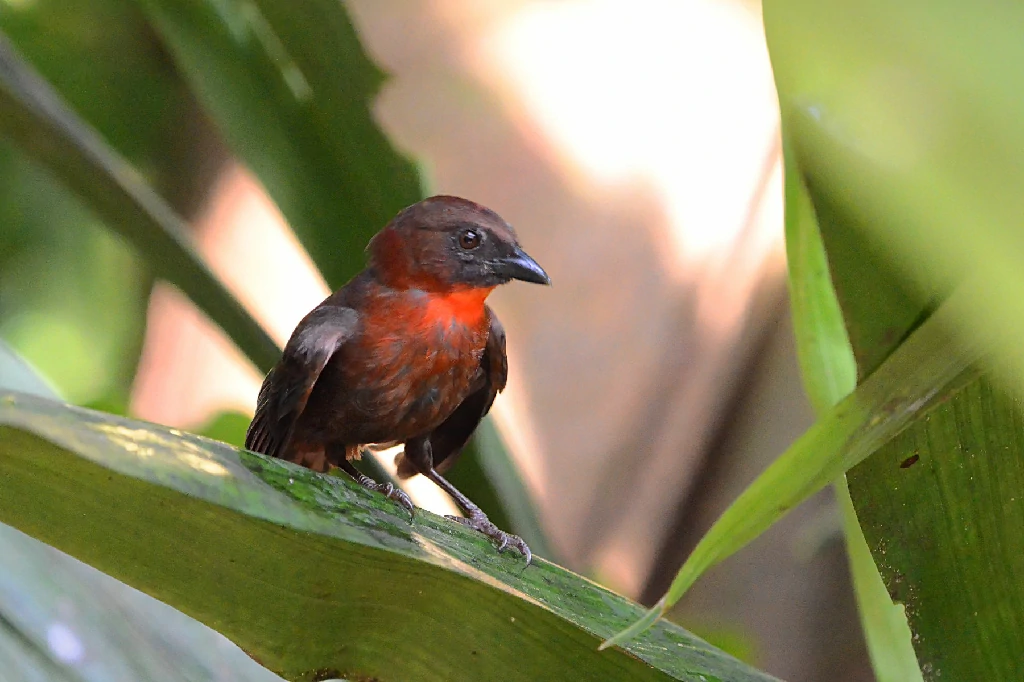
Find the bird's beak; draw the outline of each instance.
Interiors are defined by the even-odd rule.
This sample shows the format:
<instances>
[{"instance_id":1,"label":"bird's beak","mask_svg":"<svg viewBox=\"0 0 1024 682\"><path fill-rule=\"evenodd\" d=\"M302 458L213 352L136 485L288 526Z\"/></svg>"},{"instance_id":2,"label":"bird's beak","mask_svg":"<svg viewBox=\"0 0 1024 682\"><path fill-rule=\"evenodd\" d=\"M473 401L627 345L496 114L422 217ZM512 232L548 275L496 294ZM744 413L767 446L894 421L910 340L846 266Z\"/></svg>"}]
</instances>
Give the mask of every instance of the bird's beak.
<instances>
[{"instance_id":1,"label":"bird's beak","mask_svg":"<svg viewBox=\"0 0 1024 682\"><path fill-rule=\"evenodd\" d=\"M517 245L511 254L502 258L495 263L494 269L497 274L513 279L540 284L550 285L550 278L540 265Z\"/></svg>"}]
</instances>

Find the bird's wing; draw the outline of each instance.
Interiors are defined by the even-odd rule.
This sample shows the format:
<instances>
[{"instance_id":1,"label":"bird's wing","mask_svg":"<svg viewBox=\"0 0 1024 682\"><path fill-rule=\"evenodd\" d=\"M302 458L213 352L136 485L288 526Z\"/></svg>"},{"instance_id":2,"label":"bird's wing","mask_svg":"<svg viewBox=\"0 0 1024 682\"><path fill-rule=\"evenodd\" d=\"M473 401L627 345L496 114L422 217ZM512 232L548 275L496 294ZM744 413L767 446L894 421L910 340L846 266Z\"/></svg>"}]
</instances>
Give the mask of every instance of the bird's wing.
<instances>
[{"instance_id":1,"label":"bird's wing","mask_svg":"<svg viewBox=\"0 0 1024 682\"><path fill-rule=\"evenodd\" d=\"M478 386L459 406L450 417L435 429L430 437L434 466L439 473L446 471L456 461L457 456L490 408L497 394L505 388L508 372L505 330L495 314L488 307L487 311L490 319L490 330L487 344L481 360L482 378Z\"/></svg>"},{"instance_id":2,"label":"bird's wing","mask_svg":"<svg viewBox=\"0 0 1024 682\"><path fill-rule=\"evenodd\" d=\"M276 457L285 456L297 421L304 409L318 377L334 353L355 334L359 321L358 313L351 308L323 305L314 309L299 323L285 347L281 360L266 378L259 393L255 415L247 431L245 445L247 449Z\"/></svg>"}]
</instances>

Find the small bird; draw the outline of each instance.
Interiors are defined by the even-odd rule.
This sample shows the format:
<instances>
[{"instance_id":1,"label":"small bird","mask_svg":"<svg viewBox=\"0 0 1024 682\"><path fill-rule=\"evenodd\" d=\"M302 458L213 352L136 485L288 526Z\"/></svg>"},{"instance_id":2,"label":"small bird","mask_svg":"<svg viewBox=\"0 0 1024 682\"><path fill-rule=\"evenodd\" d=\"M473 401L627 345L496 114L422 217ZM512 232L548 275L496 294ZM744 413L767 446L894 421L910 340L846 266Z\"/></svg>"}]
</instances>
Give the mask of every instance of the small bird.
<instances>
[{"instance_id":1,"label":"small bird","mask_svg":"<svg viewBox=\"0 0 1024 682\"><path fill-rule=\"evenodd\" d=\"M388 483L380 485L353 467L365 447L405 446L396 459L399 478L422 474L450 495L466 517L450 517L492 538L499 551L517 547L529 563L533 556L523 539L498 529L477 506L443 477L507 381L506 331L485 301L494 288L513 279L550 285L548 274L519 246L514 229L491 209L455 196L434 196L404 209L368 242L368 267L307 314L293 331L280 360L263 381L245 443L250 450L294 462L322 472L338 466L365 487L382 493L413 512L408 495Z\"/></svg>"}]
</instances>

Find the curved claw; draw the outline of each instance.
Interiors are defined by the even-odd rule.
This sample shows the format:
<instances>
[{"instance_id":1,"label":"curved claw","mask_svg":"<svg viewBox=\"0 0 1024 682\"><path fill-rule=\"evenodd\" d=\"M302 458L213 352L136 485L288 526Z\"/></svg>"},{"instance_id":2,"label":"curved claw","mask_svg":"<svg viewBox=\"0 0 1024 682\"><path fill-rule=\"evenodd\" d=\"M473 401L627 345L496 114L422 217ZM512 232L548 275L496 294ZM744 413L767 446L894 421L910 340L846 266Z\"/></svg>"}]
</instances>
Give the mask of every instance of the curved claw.
<instances>
[{"instance_id":1,"label":"curved claw","mask_svg":"<svg viewBox=\"0 0 1024 682\"><path fill-rule=\"evenodd\" d=\"M407 510L410 514L410 518L415 518L415 507L409 496L401 489L393 486L389 483L388 485L393 489L385 493L387 497Z\"/></svg>"},{"instance_id":2,"label":"curved claw","mask_svg":"<svg viewBox=\"0 0 1024 682\"><path fill-rule=\"evenodd\" d=\"M532 563L532 553L528 546L523 539L516 535L503 531L493 524L483 513L467 517L461 517L446 515L447 518L478 531L490 538L493 542L497 543L496 549L500 554L511 548L518 549L526 560L526 567Z\"/></svg>"},{"instance_id":3,"label":"curved claw","mask_svg":"<svg viewBox=\"0 0 1024 682\"><path fill-rule=\"evenodd\" d=\"M362 486L370 490L378 492L404 508L410 513L410 517L414 519L415 513L415 508L410 498L402 489L395 486L390 482L378 483L366 476L361 476L358 481Z\"/></svg>"},{"instance_id":4,"label":"curved claw","mask_svg":"<svg viewBox=\"0 0 1024 682\"><path fill-rule=\"evenodd\" d=\"M525 566L528 567L532 562L532 553L526 542L517 536L512 536L516 541L514 546L522 553L525 558Z\"/></svg>"}]
</instances>

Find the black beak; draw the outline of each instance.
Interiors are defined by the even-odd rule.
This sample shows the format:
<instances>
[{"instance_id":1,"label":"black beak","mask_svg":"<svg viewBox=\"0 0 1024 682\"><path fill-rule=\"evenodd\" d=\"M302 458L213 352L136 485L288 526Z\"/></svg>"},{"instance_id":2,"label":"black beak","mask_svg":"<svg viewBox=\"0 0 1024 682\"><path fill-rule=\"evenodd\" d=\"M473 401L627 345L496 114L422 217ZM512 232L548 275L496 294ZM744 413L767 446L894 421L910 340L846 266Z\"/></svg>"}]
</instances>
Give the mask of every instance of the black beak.
<instances>
[{"instance_id":1,"label":"black beak","mask_svg":"<svg viewBox=\"0 0 1024 682\"><path fill-rule=\"evenodd\" d=\"M550 278L539 264L519 247L517 245L512 254L502 258L494 264L494 272L498 275L527 282L550 285Z\"/></svg>"}]
</instances>

